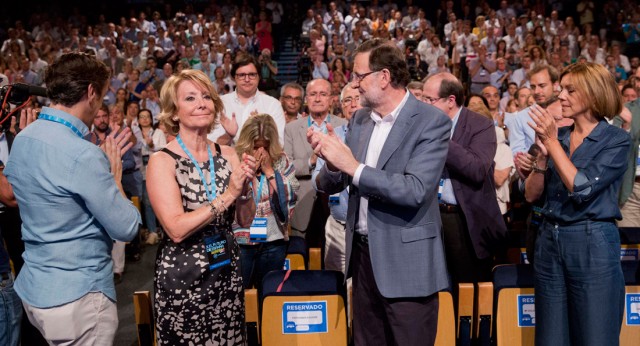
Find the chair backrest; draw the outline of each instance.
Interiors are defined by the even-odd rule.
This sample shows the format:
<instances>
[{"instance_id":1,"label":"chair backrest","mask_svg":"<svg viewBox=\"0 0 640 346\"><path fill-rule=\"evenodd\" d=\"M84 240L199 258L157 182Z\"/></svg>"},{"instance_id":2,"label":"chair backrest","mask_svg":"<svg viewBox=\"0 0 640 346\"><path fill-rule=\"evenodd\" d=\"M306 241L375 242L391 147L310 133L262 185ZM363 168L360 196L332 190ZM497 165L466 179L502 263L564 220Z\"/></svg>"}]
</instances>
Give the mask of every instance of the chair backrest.
<instances>
[{"instance_id":1,"label":"chair backrest","mask_svg":"<svg viewBox=\"0 0 640 346\"><path fill-rule=\"evenodd\" d=\"M622 267L625 279L625 308L623 321L620 336L620 346L634 346L638 345L640 338L640 266L638 261L622 261Z\"/></svg>"},{"instance_id":2,"label":"chair backrest","mask_svg":"<svg viewBox=\"0 0 640 346\"><path fill-rule=\"evenodd\" d=\"M261 319L260 323L262 339L262 345L347 345L346 289L343 274L336 271L283 271L271 271L265 277L259 294L261 305Z\"/></svg>"},{"instance_id":3,"label":"chair backrest","mask_svg":"<svg viewBox=\"0 0 640 346\"><path fill-rule=\"evenodd\" d=\"M478 346L491 346L491 339L493 335L493 308L494 310L493 304L494 300L493 285L491 282L478 282L477 307L477 317L475 322L474 333L475 337L478 341Z\"/></svg>"},{"instance_id":4,"label":"chair backrest","mask_svg":"<svg viewBox=\"0 0 640 346\"><path fill-rule=\"evenodd\" d=\"M245 297L245 319L247 331L247 344L252 345L260 345L259 334L259 319L258 296L257 289L244 289Z\"/></svg>"},{"instance_id":5,"label":"chair backrest","mask_svg":"<svg viewBox=\"0 0 640 346\"><path fill-rule=\"evenodd\" d=\"M435 343L435 346L447 346L456 344L456 335L455 316L453 298L451 292L447 291L438 292L439 297L438 321L438 325Z\"/></svg>"},{"instance_id":6,"label":"chair backrest","mask_svg":"<svg viewBox=\"0 0 640 346\"><path fill-rule=\"evenodd\" d=\"M308 255L306 244L304 238L296 236L291 236L289 239L289 244L287 250L287 254L284 265L283 269L286 270L290 269L293 270L303 270L307 269Z\"/></svg>"},{"instance_id":7,"label":"chair backrest","mask_svg":"<svg viewBox=\"0 0 640 346\"><path fill-rule=\"evenodd\" d=\"M474 303L475 299L474 294L474 284L470 283L460 283L458 286L458 309L457 322L458 330L457 328L458 346L466 346L471 344L472 328L474 313Z\"/></svg>"},{"instance_id":8,"label":"chair backrest","mask_svg":"<svg viewBox=\"0 0 640 346\"><path fill-rule=\"evenodd\" d=\"M493 273L494 301L497 302L494 313L495 319L495 331L497 346L507 346L534 345L535 327L535 303L533 285L533 269L530 265L518 264L516 265L504 265L496 266Z\"/></svg>"},{"instance_id":9,"label":"chair backrest","mask_svg":"<svg viewBox=\"0 0 640 346\"><path fill-rule=\"evenodd\" d=\"M634 244L640 244L640 227L620 227L619 229L621 244L629 245Z\"/></svg>"},{"instance_id":10,"label":"chair backrest","mask_svg":"<svg viewBox=\"0 0 640 346\"><path fill-rule=\"evenodd\" d=\"M136 291L133 296L135 319L137 327L138 341L138 346L156 346L155 324L152 307L150 291Z\"/></svg>"}]
</instances>

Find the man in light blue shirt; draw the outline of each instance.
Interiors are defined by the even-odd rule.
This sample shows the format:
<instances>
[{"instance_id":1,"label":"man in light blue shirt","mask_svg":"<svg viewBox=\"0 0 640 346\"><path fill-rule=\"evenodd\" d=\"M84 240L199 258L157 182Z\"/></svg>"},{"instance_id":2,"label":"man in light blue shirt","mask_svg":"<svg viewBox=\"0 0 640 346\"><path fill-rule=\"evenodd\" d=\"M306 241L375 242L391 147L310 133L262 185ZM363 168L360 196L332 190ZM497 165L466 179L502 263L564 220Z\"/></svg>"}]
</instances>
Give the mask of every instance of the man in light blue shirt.
<instances>
[{"instance_id":1,"label":"man in light blue shirt","mask_svg":"<svg viewBox=\"0 0 640 346\"><path fill-rule=\"evenodd\" d=\"M527 124L532 121L529 115L530 108L528 107L517 113L508 124L509 132L509 142L514 158L516 168L521 178L526 178L531 170L531 163L533 158L526 155L529 149L535 141L535 134L532 128ZM558 101L557 96L559 86L558 82L559 75L556 69L547 65L541 65L533 68L526 77L530 80L531 90L537 105L546 108Z\"/></svg>"},{"instance_id":2,"label":"man in light blue shirt","mask_svg":"<svg viewBox=\"0 0 640 346\"><path fill-rule=\"evenodd\" d=\"M122 136L108 138L102 149L83 139L87 135L108 88L109 69L103 63L88 55L80 53L70 53L62 56L47 68L45 79L52 106L43 108L37 121L16 136L5 172L19 206L23 223L23 238L25 242L24 265L15 283L15 289L22 300L28 318L51 344L67 343L82 345L111 345L118 325L112 272L111 249L113 240L129 241L136 236L141 218L138 211L125 197L121 184L121 150L126 151L128 147L121 148L128 140L131 130L125 129Z\"/></svg>"},{"instance_id":3,"label":"man in light blue shirt","mask_svg":"<svg viewBox=\"0 0 640 346\"><path fill-rule=\"evenodd\" d=\"M341 271L346 275L345 261L346 223L347 219L348 197L348 187L339 193L329 196L329 203L330 213L325 226L325 253L324 257L325 269ZM341 108L346 120L350 121L352 116L357 110L361 108L359 92L348 83L342 90L340 97ZM312 186L317 190L315 178L325 164L324 159L318 158L315 168L312 174ZM338 127L333 131L344 143L346 134L348 130L348 123Z\"/></svg>"}]
</instances>

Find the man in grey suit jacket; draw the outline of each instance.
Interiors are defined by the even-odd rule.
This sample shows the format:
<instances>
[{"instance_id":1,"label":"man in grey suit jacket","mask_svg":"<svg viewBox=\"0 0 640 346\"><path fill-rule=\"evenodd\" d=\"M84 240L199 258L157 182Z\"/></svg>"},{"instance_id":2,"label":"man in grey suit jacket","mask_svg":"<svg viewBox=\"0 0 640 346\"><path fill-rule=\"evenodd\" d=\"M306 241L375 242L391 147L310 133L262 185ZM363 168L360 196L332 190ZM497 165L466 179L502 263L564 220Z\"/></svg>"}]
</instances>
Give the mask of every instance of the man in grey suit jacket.
<instances>
[{"instance_id":1,"label":"man in grey suit jacket","mask_svg":"<svg viewBox=\"0 0 640 346\"><path fill-rule=\"evenodd\" d=\"M316 192L310 181L313 170L316 164L317 158L307 140L306 134L308 129L327 133L327 124L331 124L335 128L347 123L344 119L328 114L331 103L331 85L326 79L314 79L307 84L306 91L306 99L309 111L309 116L295 120L285 126L284 137L284 148L285 152L293 162L296 177L300 184L298 199L291 222L294 232L306 232L313 212L316 198ZM324 222L317 227L320 233Z\"/></svg>"},{"instance_id":2,"label":"man in grey suit jacket","mask_svg":"<svg viewBox=\"0 0 640 346\"><path fill-rule=\"evenodd\" d=\"M437 195L437 187L447 154L451 122L440 110L417 100L405 87L410 79L403 53L387 41L372 39L359 46L355 54L351 85L359 90L361 102L364 108L356 112L351 121L345 145L337 139L331 128L328 134L308 131L308 139L317 154L327 162L316 178L318 189L328 193L337 193L349 185L346 243L346 258L349 273L353 278L354 336L356 345L390 344L405 345L428 345L434 343L437 329L438 300L437 292L448 287L448 281L441 232Z\"/></svg>"}]
</instances>

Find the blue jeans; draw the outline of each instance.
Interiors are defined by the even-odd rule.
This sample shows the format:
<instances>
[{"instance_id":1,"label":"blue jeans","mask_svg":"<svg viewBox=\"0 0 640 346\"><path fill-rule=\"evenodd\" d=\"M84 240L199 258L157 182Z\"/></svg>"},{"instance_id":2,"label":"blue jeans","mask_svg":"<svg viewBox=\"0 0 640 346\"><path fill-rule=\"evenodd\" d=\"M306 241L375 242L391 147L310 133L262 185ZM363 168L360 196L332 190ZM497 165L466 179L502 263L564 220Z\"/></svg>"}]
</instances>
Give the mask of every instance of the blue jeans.
<instances>
[{"instance_id":1,"label":"blue jeans","mask_svg":"<svg viewBox=\"0 0 640 346\"><path fill-rule=\"evenodd\" d=\"M287 243L283 240L275 240L275 241L263 243L258 245L240 245L240 250L241 268L244 288L250 288L255 284L256 288L260 286L264 277L269 271L278 270L282 270L284 265L284 261L286 257Z\"/></svg>"},{"instance_id":2,"label":"blue jeans","mask_svg":"<svg viewBox=\"0 0 640 346\"><path fill-rule=\"evenodd\" d=\"M545 221L539 229L539 234L535 247L535 298L536 320L535 345L618 345L624 310L624 279L620 262L620 246L619 231L613 222L585 221L566 226L561 226Z\"/></svg>"},{"instance_id":3,"label":"blue jeans","mask_svg":"<svg viewBox=\"0 0 640 346\"><path fill-rule=\"evenodd\" d=\"M20 328L22 316L22 304L20 299L13 289L13 280L10 276L7 280L0 280L0 345L17 346L20 340Z\"/></svg>"},{"instance_id":4,"label":"blue jeans","mask_svg":"<svg viewBox=\"0 0 640 346\"><path fill-rule=\"evenodd\" d=\"M147 188L146 187L146 180L144 180L142 186L142 208L144 208L145 221L147 228L150 232L157 232L156 216L152 208L149 197Z\"/></svg>"}]
</instances>

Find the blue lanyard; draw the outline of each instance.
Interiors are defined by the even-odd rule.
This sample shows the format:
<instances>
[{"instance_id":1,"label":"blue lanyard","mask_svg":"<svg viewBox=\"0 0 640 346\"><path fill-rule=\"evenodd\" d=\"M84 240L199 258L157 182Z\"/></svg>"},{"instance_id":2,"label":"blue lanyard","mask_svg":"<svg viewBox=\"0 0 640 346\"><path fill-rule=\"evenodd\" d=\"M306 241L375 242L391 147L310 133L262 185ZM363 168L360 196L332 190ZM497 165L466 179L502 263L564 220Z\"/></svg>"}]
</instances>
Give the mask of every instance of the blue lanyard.
<instances>
[{"instance_id":1,"label":"blue lanyard","mask_svg":"<svg viewBox=\"0 0 640 346\"><path fill-rule=\"evenodd\" d=\"M59 117L42 113L39 115L39 119L41 119L61 124L67 127L73 131L78 137L83 138L83 135L81 131L68 121Z\"/></svg>"},{"instance_id":2,"label":"blue lanyard","mask_svg":"<svg viewBox=\"0 0 640 346\"><path fill-rule=\"evenodd\" d=\"M254 200L256 204L256 209L258 205L262 194L262 192L263 184L265 180L265 175L263 174L261 174L260 180L259 187L256 193L258 193L254 196Z\"/></svg>"},{"instance_id":3,"label":"blue lanyard","mask_svg":"<svg viewBox=\"0 0 640 346\"><path fill-rule=\"evenodd\" d=\"M325 126L323 132L324 133L326 134L328 132L326 128L326 123L329 123L330 121L330 115L327 115L327 117L325 121L324 120ZM308 119L308 127L311 127L312 125L311 117L309 114ZM320 128L322 127L320 126L316 126Z\"/></svg>"},{"instance_id":4,"label":"blue lanyard","mask_svg":"<svg viewBox=\"0 0 640 346\"><path fill-rule=\"evenodd\" d=\"M215 186L215 168L214 164L213 157L210 147L207 144L207 148L209 159L210 181L208 185L202 170L199 166L199 164L188 150L179 135L175 138L183 150L188 156L193 163L197 171L200 176L204 186L207 197L211 203L215 199L217 194Z\"/></svg>"}]
</instances>

